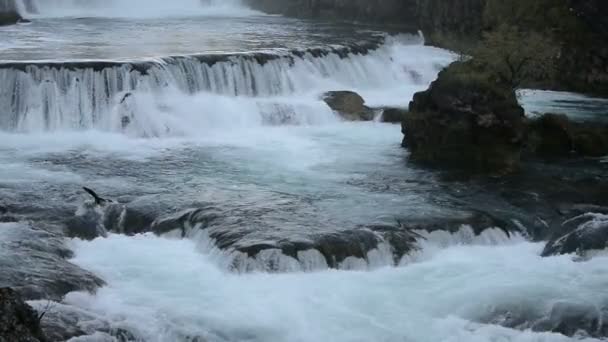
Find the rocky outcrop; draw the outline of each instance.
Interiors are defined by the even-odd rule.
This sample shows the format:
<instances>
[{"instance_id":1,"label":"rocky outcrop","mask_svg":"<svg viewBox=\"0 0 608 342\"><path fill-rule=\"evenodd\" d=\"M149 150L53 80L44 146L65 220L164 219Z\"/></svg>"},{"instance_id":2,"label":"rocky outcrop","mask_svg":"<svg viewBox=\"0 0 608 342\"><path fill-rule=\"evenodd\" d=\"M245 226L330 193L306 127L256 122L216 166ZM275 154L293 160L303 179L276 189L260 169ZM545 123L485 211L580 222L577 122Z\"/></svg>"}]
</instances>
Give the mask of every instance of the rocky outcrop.
<instances>
[{"instance_id":1,"label":"rocky outcrop","mask_svg":"<svg viewBox=\"0 0 608 342\"><path fill-rule=\"evenodd\" d=\"M374 119L374 110L366 106L363 98L355 92L349 91L332 91L324 94L323 99L332 110L339 114L345 119L351 121L370 121Z\"/></svg>"},{"instance_id":2,"label":"rocky outcrop","mask_svg":"<svg viewBox=\"0 0 608 342\"><path fill-rule=\"evenodd\" d=\"M516 96L512 90L490 83L482 76L470 73L466 64L455 63L440 73L438 78L427 91L416 93L403 123L404 138L403 146L409 148L413 160L426 163L450 165L461 168L500 173L514 171L519 167L521 147L525 136L525 125L524 112L517 102Z\"/></svg>"},{"instance_id":3,"label":"rocky outcrop","mask_svg":"<svg viewBox=\"0 0 608 342\"><path fill-rule=\"evenodd\" d=\"M24 301L18 293L9 288L0 288L0 341L13 342L42 342L47 341L40 327L40 314L36 312L27 304Z\"/></svg>"},{"instance_id":4,"label":"rocky outcrop","mask_svg":"<svg viewBox=\"0 0 608 342\"><path fill-rule=\"evenodd\" d=\"M526 144L526 150L529 154L541 157L561 157L575 155L581 156L598 157L608 155L608 125L596 124L597 123L574 122L568 119L566 115L546 114L541 117L530 122L528 136Z\"/></svg>"},{"instance_id":5,"label":"rocky outcrop","mask_svg":"<svg viewBox=\"0 0 608 342\"><path fill-rule=\"evenodd\" d=\"M15 0L0 0L0 26L11 25L15 24L21 21L22 19L21 15L18 13L18 9L16 5Z\"/></svg>"},{"instance_id":6,"label":"rocky outcrop","mask_svg":"<svg viewBox=\"0 0 608 342\"><path fill-rule=\"evenodd\" d=\"M407 113L407 110L400 108L385 108L382 113L381 117L381 121L383 122L390 123L402 123Z\"/></svg>"}]
</instances>

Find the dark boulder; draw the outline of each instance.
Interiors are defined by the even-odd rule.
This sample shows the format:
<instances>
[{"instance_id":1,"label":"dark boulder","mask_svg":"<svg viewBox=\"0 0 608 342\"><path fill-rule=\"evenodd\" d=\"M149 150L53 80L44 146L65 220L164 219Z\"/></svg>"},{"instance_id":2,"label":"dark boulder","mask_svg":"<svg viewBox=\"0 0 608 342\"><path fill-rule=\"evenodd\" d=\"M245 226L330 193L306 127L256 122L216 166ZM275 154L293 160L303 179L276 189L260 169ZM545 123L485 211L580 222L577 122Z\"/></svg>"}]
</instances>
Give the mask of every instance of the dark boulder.
<instances>
[{"instance_id":1,"label":"dark boulder","mask_svg":"<svg viewBox=\"0 0 608 342\"><path fill-rule=\"evenodd\" d=\"M460 168L493 173L507 173L518 169L520 161L520 152L525 136L525 120L523 108L519 105L514 91L510 88L488 81L485 76L469 69L466 63L457 62L442 71L437 80L433 82L427 91L416 93L403 123L404 140L403 146L409 148L412 160L427 163L448 165Z\"/></svg>"},{"instance_id":2,"label":"dark boulder","mask_svg":"<svg viewBox=\"0 0 608 342\"><path fill-rule=\"evenodd\" d=\"M351 121L370 121L374 119L374 111L365 105L364 99L357 93L350 91L331 91L323 94L323 99L328 106L334 111L341 115L345 119Z\"/></svg>"},{"instance_id":3,"label":"dark boulder","mask_svg":"<svg viewBox=\"0 0 608 342\"><path fill-rule=\"evenodd\" d=\"M40 342L47 341L40 326L40 315L31 308L21 297L17 292L9 288L0 288L0 341L13 342Z\"/></svg>"},{"instance_id":4,"label":"dark boulder","mask_svg":"<svg viewBox=\"0 0 608 342\"><path fill-rule=\"evenodd\" d=\"M586 122L577 122L571 121L566 115L546 114L538 118L530 121L526 143L526 152L530 154L542 157L561 157L572 155L595 157L600 157L608 154L608 125Z\"/></svg>"},{"instance_id":5,"label":"dark boulder","mask_svg":"<svg viewBox=\"0 0 608 342\"><path fill-rule=\"evenodd\" d=\"M571 128L570 120L564 115L550 114L546 114L541 117L531 122L526 146L529 152L539 156L551 156L566 155L573 151L573 147L570 134Z\"/></svg>"},{"instance_id":6,"label":"dark boulder","mask_svg":"<svg viewBox=\"0 0 608 342\"><path fill-rule=\"evenodd\" d=\"M18 23L22 21L22 17L15 11L11 11L9 12L0 12L0 26L4 26L11 25Z\"/></svg>"},{"instance_id":7,"label":"dark boulder","mask_svg":"<svg viewBox=\"0 0 608 342\"><path fill-rule=\"evenodd\" d=\"M385 108L383 111L381 119L382 122L391 123L402 123L407 113L407 110L400 108Z\"/></svg>"},{"instance_id":8,"label":"dark boulder","mask_svg":"<svg viewBox=\"0 0 608 342\"><path fill-rule=\"evenodd\" d=\"M576 253L584 255L586 252L594 250L602 250L608 248L608 214L592 213L587 213L570 219L565 221L545 247L542 253L543 256L547 256L563 254Z\"/></svg>"},{"instance_id":9,"label":"dark boulder","mask_svg":"<svg viewBox=\"0 0 608 342\"><path fill-rule=\"evenodd\" d=\"M0 0L0 26L12 25L19 22L23 19L17 10L18 8L15 0Z\"/></svg>"}]
</instances>

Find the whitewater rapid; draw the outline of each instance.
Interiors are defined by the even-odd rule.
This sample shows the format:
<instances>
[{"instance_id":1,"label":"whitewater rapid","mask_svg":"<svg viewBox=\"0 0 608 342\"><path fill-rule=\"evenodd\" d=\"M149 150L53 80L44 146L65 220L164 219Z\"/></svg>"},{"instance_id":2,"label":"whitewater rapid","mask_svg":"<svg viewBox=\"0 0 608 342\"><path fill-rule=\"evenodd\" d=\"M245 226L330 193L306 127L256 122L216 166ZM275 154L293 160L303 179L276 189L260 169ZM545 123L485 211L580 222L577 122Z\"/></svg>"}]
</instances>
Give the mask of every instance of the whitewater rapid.
<instances>
[{"instance_id":1,"label":"whitewater rapid","mask_svg":"<svg viewBox=\"0 0 608 342\"><path fill-rule=\"evenodd\" d=\"M587 338L568 338L558 334L521 331L497 326L502 320L521 319L522 327L550 316L553 309L564 303L591 306L606 300L607 259L603 256L584 263L575 263L570 256L542 258L538 255L543 246L514 238L501 243L456 245L435 249L422 261L398 268L384 268L369 272L324 271L311 273L237 275L226 271L224 256L204 240L176 240L145 235L132 237L114 236L89 242L74 241L75 263L100 275L110 283L95 295L72 293L65 302L91 311L117 328L128 329L147 341L168 341L201 339L208 341L412 341L420 342L457 341L600 341Z\"/></svg>"}]
</instances>

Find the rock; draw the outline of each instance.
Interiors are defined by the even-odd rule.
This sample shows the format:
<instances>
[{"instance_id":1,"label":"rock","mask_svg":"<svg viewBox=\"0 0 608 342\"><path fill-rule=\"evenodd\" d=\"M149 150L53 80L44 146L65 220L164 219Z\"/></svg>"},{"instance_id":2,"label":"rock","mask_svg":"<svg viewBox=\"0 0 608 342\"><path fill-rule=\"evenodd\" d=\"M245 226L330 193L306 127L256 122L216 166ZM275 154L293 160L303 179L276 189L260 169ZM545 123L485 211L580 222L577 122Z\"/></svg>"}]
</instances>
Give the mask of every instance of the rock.
<instances>
[{"instance_id":1,"label":"rock","mask_svg":"<svg viewBox=\"0 0 608 342\"><path fill-rule=\"evenodd\" d=\"M563 302L558 302L553 307L549 315L546 319L540 321L533 326L531 330L538 331L549 331L562 334L568 336L574 336L582 332L592 337L605 337L608 328L602 319L602 314L594 304L586 304Z\"/></svg>"},{"instance_id":2,"label":"rock","mask_svg":"<svg viewBox=\"0 0 608 342\"><path fill-rule=\"evenodd\" d=\"M0 249L3 253L0 263L0 287L10 287L17 291L27 300L32 300L44 298L59 301L69 292L78 291L87 291L91 293L104 284L103 280L73 264L65 259L72 256L71 251L65 247L65 236L60 232L61 228L57 227L29 224L20 222L0 223L3 239L0 239Z\"/></svg>"},{"instance_id":3,"label":"rock","mask_svg":"<svg viewBox=\"0 0 608 342\"><path fill-rule=\"evenodd\" d=\"M23 19L17 10L18 8L14 0L0 0L0 26L12 25L19 22Z\"/></svg>"},{"instance_id":4,"label":"rock","mask_svg":"<svg viewBox=\"0 0 608 342\"><path fill-rule=\"evenodd\" d=\"M409 148L412 160L426 163L447 165L460 168L493 173L509 173L519 168L521 147L525 136L525 121L523 108L519 104L513 90L488 81L484 77L471 70L466 63L457 62L440 72L438 79L432 83L427 91L416 93L403 123L404 140L403 146Z\"/></svg>"},{"instance_id":5,"label":"rock","mask_svg":"<svg viewBox=\"0 0 608 342\"><path fill-rule=\"evenodd\" d=\"M550 114L546 114L536 120L533 120L530 125L529 135L527 141L527 149L534 154L541 156L551 156L566 155L573 151L572 141L570 133L571 129L570 120L564 115Z\"/></svg>"},{"instance_id":6,"label":"rock","mask_svg":"<svg viewBox=\"0 0 608 342\"><path fill-rule=\"evenodd\" d=\"M529 125L528 137L526 141L526 152L530 154L542 157L561 157L574 154L580 156L600 157L608 154L608 125L601 124L571 121L566 115L546 114L539 118L531 121Z\"/></svg>"},{"instance_id":7,"label":"rock","mask_svg":"<svg viewBox=\"0 0 608 342\"><path fill-rule=\"evenodd\" d=\"M564 222L561 227L547 244L542 252L542 256L549 256L563 254L577 253L583 255L588 251L597 250L602 250L608 248L608 214L592 213L587 213L570 219Z\"/></svg>"},{"instance_id":8,"label":"rock","mask_svg":"<svg viewBox=\"0 0 608 342\"><path fill-rule=\"evenodd\" d=\"M108 321L106 317L69 304L46 301L33 301L29 304L40 312L45 312L40 324L48 340L53 341L128 341L142 341L143 338L135 335L126 329L128 325L118 321ZM74 293L69 296L76 297L81 295L80 293Z\"/></svg>"},{"instance_id":9,"label":"rock","mask_svg":"<svg viewBox=\"0 0 608 342\"><path fill-rule=\"evenodd\" d=\"M365 105L364 99L356 93L351 91L332 91L324 94L323 99L332 110L340 114L345 119L351 121L370 121L374 119L374 111Z\"/></svg>"},{"instance_id":10,"label":"rock","mask_svg":"<svg viewBox=\"0 0 608 342\"><path fill-rule=\"evenodd\" d=\"M382 117L381 116L382 122L393 123L402 123L407 113L407 110L399 108L387 108L383 110Z\"/></svg>"},{"instance_id":11,"label":"rock","mask_svg":"<svg viewBox=\"0 0 608 342\"><path fill-rule=\"evenodd\" d=\"M26 304L19 294L10 288L0 288L0 341L13 342L42 342L47 341L41 329L39 314L32 309L28 304Z\"/></svg>"},{"instance_id":12,"label":"rock","mask_svg":"<svg viewBox=\"0 0 608 342\"><path fill-rule=\"evenodd\" d=\"M0 12L0 26L4 26L11 25L18 23L22 21L22 17L15 11L10 11L12 12Z\"/></svg>"}]
</instances>

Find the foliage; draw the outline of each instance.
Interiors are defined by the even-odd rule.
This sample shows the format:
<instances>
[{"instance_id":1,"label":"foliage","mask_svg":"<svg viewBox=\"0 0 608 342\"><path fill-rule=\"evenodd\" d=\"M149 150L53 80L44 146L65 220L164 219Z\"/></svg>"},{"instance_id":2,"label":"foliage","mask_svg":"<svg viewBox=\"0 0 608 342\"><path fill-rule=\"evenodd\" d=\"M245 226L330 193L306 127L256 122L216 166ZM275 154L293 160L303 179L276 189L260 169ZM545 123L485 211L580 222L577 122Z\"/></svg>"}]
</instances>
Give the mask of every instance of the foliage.
<instances>
[{"instance_id":1,"label":"foliage","mask_svg":"<svg viewBox=\"0 0 608 342\"><path fill-rule=\"evenodd\" d=\"M575 41L580 44L580 40L586 30L584 25L572 11L566 0L486 0L486 4L483 15L483 22L486 30L491 30L503 25L515 26L520 28L524 31L531 31L541 32L563 41Z\"/></svg>"},{"instance_id":2,"label":"foliage","mask_svg":"<svg viewBox=\"0 0 608 342\"><path fill-rule=\"evenodd\" d=\"M555 72L559 48L548 35L535 32L523 32L518 27L504 24L494 30L484 33L481 43L473 50L471 63L488 75L491 80L509 86L513 89L520 87L523 83L552 78Z\"/></svg>"}]
</instances>

